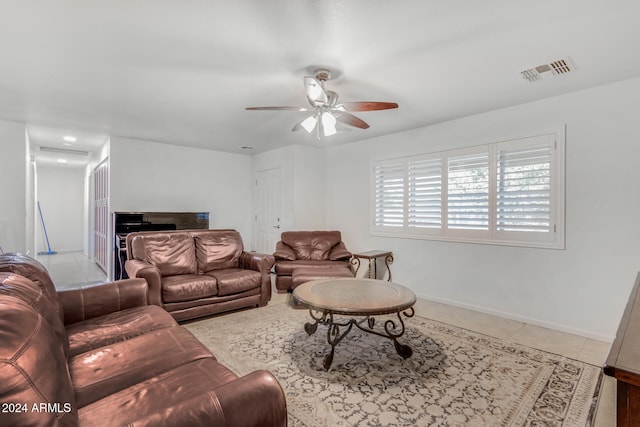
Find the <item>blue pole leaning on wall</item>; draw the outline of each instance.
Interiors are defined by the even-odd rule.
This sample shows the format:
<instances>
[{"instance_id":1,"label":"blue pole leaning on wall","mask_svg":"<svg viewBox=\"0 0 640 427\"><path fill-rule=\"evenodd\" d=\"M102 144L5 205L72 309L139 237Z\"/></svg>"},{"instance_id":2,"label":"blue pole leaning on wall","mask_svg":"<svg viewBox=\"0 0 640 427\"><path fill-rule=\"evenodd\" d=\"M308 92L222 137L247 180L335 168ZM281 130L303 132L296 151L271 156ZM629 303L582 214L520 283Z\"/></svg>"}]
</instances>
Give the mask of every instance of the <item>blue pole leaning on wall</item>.
<instances>
[{"instance_id":1,"label":"blue pole leaning on wall","mask_svg":"<svg viewBox=\"0 0 640 427\"><path fill-rule=\"evenodd\" d=\"M43 216L39 201L38 200L37 204L43 228L46 241L47 245L47 251L44 251L38 252L38 255L50 255L55 254L58 252L52 250L49 241Z\"/></svg>"}]
</instances>

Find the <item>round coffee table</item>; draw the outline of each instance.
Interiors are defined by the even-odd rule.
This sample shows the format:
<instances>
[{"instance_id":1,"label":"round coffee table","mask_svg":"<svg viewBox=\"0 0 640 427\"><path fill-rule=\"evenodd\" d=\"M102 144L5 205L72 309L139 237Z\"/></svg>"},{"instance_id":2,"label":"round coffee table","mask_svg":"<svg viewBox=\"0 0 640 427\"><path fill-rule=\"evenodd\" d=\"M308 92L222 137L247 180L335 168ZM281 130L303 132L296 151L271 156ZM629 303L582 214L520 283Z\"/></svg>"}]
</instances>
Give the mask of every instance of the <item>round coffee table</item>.
<instances>
[{"instance_id":1,"label":"round coffee table","mask_svg":"<svg viewBox=\"0 0 640 427\"><path fill-rule=\"evenodd\" d=\"M295 288L293 292L294 300L309 307L309 313L314 322L307 322L304 327L309 336L317 331L318 324L327 325L327 340L331 347L330 353L324 357L323 366L328 370L332 363L336 345L347 335L354 325L363 331L391 339L398 354L404 358L410 357L413 352L409 346L398 342L398 338L402 337L405 331L403 316L409 318L414 316L415 294L407 288L396 283L372 279L348 278L336 278L310 281ZM393 319L386 320L381 328L376 328L374 316L394 314L398 317L398 325ZM334 315L348 316L348 319L335 319Z\"/></svg>"}]
</instances>

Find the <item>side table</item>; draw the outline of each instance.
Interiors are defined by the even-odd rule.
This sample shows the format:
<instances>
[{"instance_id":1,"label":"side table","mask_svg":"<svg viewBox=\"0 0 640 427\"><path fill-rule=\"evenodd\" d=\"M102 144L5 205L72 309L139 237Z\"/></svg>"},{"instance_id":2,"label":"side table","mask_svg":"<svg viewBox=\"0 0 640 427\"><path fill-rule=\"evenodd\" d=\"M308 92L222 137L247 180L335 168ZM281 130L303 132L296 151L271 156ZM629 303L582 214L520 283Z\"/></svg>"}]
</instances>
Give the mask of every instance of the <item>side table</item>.
<instances>
[{"instance_id":1,"label":"side table","mask_svg":"<svg viewBox=\"0 0 640 427\"><path fill-rule=\"evenodd\" d=\"M351 263L355 268L355 274L356 276L361 264L361 259L365 259L368 260L368 273L367 277L371 279L377 279L377 259L382 258L384 261L388 275L388 281L391 282L392 278L390 269L390 265L394 260L392 251L373 250L365 252L352 253Z\"/></svg>"}]
</instances>

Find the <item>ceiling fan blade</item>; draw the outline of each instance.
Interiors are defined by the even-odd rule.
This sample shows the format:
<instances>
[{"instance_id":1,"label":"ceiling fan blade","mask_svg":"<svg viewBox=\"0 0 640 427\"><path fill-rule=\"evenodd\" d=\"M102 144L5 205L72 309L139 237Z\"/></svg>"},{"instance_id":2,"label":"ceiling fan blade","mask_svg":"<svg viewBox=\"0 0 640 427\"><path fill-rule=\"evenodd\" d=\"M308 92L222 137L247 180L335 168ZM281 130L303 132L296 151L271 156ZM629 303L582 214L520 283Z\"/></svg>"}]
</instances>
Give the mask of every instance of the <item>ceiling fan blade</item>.
<instances>
[{"instance_id":1,"label":"ceiling fan blade","mask_svg":"<svg viewBox=\"0 0 640 427\"><path fill-rule=\"evenodd\" d=\"M348 125L363 129L369 128L369 125L361 119L349 113L341 112L334 115L337 120Z\"/></svg>"},{"instance_id":2,"label":"ceiling fan blade","mask_svg":"<svg viewBox=\"0 0 640 427\"><path fill-rule=\"evenodd\" d=\"M328 104L328 97L324 89L319 81L312 77L304 77L304 84L307 97L312 106L323 106Z\"/></svg>"},{"instance_id":3,"label":"ceiling fan blade","mask_svg":"<svg viewBox=\"0 0 640 427\"><path fill-rule=\"evenodd\" d=\"M341 104L348 111L371 111L380 110L393 109L398 108L398 104L393 102L345 102Z\"/></svg>"},{"instance_id":4,"label":"ceiling fan blade","mask_svg":"<svg viewBox=\"0 0 640 427\"><path fill-rule=\"evenodd\" d=\"M249 110L286 110L305 111L309 111L311 110L305 107L287 106L269 106L267 107L247 107L244 109Z\"/></svg>"}]
</instances>

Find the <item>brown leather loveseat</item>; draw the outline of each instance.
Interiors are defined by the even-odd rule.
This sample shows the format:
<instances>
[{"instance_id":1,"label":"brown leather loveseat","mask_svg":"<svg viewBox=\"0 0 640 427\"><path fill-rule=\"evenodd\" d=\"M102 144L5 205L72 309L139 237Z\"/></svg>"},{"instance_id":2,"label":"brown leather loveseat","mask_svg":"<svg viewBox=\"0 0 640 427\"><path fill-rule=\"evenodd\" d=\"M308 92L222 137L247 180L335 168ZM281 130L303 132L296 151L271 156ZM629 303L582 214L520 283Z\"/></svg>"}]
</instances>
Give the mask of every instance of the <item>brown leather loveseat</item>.
<instances>
[{"instance_id":1,"label":"brown leather loveseat","mask_svg":"<svg viewBox=\"0 0 640 427\"><path fill-rule=\"evenodd\" d=\"M352 254L347 249L341 237L340 231L286 231L281 234L281 240L277 242L274 254L275 259L276 287L279 293L293 289L293 277L295 270L299 271L303 269L307 272L317 270L317 277L331 276L338 272L340 277L351 275L351 266L350 261ZM307 278L314 275L306 274Z\"/></svg>"},{"instance_id":2,"label":"brown leather loveseat","mask_svg":"<svg viewBox=\"0 0 640 427\"><path fill-rule=\"evenodd\" d=\"M45 268L32 258L17 254L1 254L0 259L0 402L2 406L0 426L285 426L287 421L285 396L276 379L268 371L257 371L240 378L217 361L210 351L160 307L147 304L148 289L144 279L132 279L57 292Z\"/></svg>"},{"instance_id":3,"label":"brown leather loveseat","mask_svg":"<svg viewBox=\"0 0 640 427\"><path fill-rule=\"evenodd\" d=\"M155 231L130 233L127 237L127 247L128 259L125 263L125 268L130 278L144 278L149 285L149 293L150 303L163 307L177 320L184 320L251 306L265 306L271 298L271 287L270 272L274 262L273 255L245 252L240 234L235 230L186 230L182 231Z\"/></svg>"}]
</instances>

